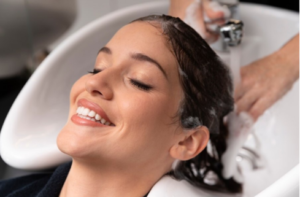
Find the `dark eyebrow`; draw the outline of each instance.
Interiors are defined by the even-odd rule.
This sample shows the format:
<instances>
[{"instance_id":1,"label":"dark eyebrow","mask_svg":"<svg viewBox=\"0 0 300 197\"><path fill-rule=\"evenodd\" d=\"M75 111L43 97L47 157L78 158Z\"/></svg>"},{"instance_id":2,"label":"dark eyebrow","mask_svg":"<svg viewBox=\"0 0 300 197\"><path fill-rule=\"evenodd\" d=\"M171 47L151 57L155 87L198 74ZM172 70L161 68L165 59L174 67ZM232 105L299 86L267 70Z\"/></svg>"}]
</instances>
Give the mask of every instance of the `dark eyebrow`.
<instances>
[{"instance_id":1,"label":"dark eyebrow","mask_svg":"<svg viewBox=\"0 0 300 197\"><path fill-rule=\"evenodd\" d=\"M145 55L141 53L134 53L130 56L134 59L140 61L146 61L151 63L158 67L162 72L164 75L166 79L167 77L166 73L162 67L157 61L153 59L148 56Z\"/></svg>"},{"instance_id":2,"label":"dark eyebrow","mask_svg":"<svg viewBox=\"0 0 300 197\"><path fill-rule=\"evenodd\" d=\"M98 55L101 51L102 52L109 54L112 54L112 51L107 47L105 46L103 47L99 50Z\"/></svg>"}]
</instances>

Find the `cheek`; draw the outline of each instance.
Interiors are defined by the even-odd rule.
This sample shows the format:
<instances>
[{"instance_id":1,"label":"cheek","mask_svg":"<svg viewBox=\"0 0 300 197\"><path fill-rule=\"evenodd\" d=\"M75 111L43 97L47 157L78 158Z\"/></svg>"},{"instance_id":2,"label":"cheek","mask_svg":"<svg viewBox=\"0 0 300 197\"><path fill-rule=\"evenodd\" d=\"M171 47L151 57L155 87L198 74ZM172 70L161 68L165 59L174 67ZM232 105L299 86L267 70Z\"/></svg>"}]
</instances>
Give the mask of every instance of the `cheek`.
<instances>
[{"instance_id":1,"label":"cheek","mask_svg":"<svg viewBox=\"0 0 300 197\"><path fill-rule=\"evenodd\" d=\"M147 123L153 126L157 125L161 125L162 123L166 124L167 117L170 113L170 108L168 104L167 99L162 96L155 96L139 95L135 95L131 94L133 95L128 95L129 98L124 98L123 96L124 102L121 103L120 110L125 121L125 123L130 122L132 126L133 125L143 125Z\"/></svg>"},{"instance_id":2,"label":"cheek","mask_svg":"<svg viewBox=\"0 0 300 197\"><path fill-rule=\"evenodd\" d=\"M119 107L119 111L124 124L123 131L120 137L121 140L126 141L126 144L131 144L140 148L136 148L137 150L142 147L145 151L149 146L154 151L153 147L161 148L163 146L169 146L167 140L169 140L171 136L166 136L173 132L172 131L176 129L174 125L174 120L173 118L177 110L174 104L173 106L171 100L165 96L159 95L144 96L138 95L130 95L131 98L124 98L123 96L123 101Z\"/></svg>"},{"instance_id":3,"label":"cheek","mask_svg":"<svg viewBox=\"0 0 300 197\"><path fill-rule=\"evenodd\" d=\"M70 96L70 108L71 110L72 106L75 106L76 102L76 100L81 93L85 91L85 81L86 81L88 76L86 75L83 76L75 82L71 89Z\"/></svg>"}]
</instances>

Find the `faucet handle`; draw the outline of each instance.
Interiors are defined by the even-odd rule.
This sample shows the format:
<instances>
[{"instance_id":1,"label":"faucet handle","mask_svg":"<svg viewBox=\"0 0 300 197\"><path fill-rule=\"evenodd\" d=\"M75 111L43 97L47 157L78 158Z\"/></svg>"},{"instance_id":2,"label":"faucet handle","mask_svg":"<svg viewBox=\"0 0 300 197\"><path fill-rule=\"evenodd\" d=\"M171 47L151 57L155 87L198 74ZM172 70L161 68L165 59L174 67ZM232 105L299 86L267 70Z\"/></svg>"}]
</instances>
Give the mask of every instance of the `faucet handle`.
<instances>
[{"instance_id":1,"label":"faucet handle","mask_svg":"<svg viewBox=\"0 0 300 197\"><path fill-rule=\"evenodd\" d=\"M243 22L240 20L230 19L226 24L221 27L220 28L220 32L224 42L230 46L236 46L240 44L242 39L243 33Z\"/></svg>"}]
</instances>

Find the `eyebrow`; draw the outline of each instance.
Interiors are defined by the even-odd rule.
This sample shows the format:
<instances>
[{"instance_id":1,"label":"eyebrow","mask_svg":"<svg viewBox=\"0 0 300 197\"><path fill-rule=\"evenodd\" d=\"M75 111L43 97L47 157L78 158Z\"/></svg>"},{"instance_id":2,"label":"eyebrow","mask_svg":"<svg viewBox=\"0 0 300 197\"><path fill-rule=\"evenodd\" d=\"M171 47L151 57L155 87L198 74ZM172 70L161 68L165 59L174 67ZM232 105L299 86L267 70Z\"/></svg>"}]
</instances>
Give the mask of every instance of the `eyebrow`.
<instances>
[{"instance_id":1,"label":"eyebrow","mask_svg":"<svg viewBox=\"0 0 300 197\"><path fill-rule=\"evenodd\" d=\"M131 53L131 58L135 59L136 60L145 62L149 62L153 64L159 68L162 72L166 79L167 77L166 73L165 71L159 63L155 60L144 54L140 53L133 53L132 55ZM99 50L98 55L101 52L108 54L112 54L111 48L110 50L109 48L105 46L103 47Z\"/></svg>"},{"instance_id":2,"label":"eyebrow","mask_svg":"<svg viewBox=\"0 0 300 197\"><path fill-rule=\"evenodd\" d=\"M98 55L101 51L102 52L109 54L112 54L112 51L107 47L105 46L103 47L99 50Z\"/></svg>"},{"instance_id":3,"label":"eyebrow","mask_svg":"<svg viewBox=\"0 0 300 197\"><path fill-rule=\"evenodd\" d=\"M141 53L134 53L130 55L132 56L131 57L136 60L141 61L149 62L153 64L159 68L162 72L166 79L167 77L166 73L162 67L157 61L153 59L148 56Z\"/></svg>"}]
</instances>

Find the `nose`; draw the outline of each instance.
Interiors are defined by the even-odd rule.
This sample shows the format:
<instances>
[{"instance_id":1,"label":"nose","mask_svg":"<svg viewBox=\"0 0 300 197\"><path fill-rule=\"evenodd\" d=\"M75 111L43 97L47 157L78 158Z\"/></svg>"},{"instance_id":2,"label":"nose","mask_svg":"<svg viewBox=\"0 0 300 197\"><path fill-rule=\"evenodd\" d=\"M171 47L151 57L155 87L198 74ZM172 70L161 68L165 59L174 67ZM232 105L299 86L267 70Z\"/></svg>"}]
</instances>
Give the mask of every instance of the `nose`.
<instances>
[{"instance_id":1,"label":"nose","mask_svg":"<svg viewBox=\"0 0 300 197\"><path fill-rule=\"evenodd\" d=\"M113 73L111 73L110 68L108 68L96 74L90 76L87 80L85 85L86 89L91 95L95 96L100 97L106 100L111 100L113 97L113 88L112 90L113 84Z\"/></svg>"}]
</instances>

